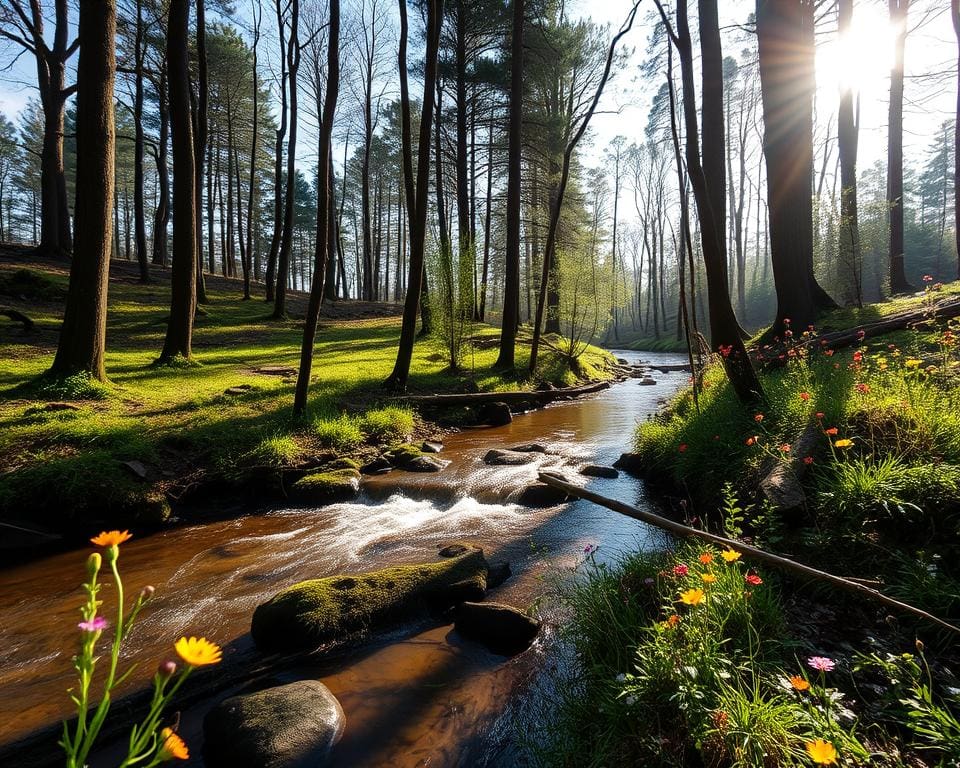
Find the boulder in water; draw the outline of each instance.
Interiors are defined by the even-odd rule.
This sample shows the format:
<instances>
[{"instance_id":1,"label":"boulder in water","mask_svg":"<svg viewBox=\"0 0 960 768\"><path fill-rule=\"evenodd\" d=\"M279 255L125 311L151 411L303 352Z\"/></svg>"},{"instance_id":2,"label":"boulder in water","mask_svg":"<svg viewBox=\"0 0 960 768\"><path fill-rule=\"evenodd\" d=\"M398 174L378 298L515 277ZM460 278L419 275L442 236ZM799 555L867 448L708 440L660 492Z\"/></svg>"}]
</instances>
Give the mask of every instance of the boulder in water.
<instances>
[{"instance_id":1,"label":"boulder in water","mask_svg":"<svg viewBox=\"0 0 960 768\"><path fill-rule=\"evenodd\" d=\"M529 648L540 628L540 622L511 606L495 603L464 602L457 606L454 615L455 619L454 628L465 638L479 642L495 653L508 656L516 655Z\"/></svg>"},{"instance_id":2,"label":"boulder in water","mask_svg":"<svg viewBox=\"0 0 960 768\"><path fill-rule=\"evenodd\" d=\"M444 464L436 459L429 456L418 456L402 465L402 470L413 472L439 472L444 468Z\"/></svg>"},{"instance_id":3,"label":"boulder in water","mask_svg":"<svg viewBox=\"0 0 960 768\"><path fill-rule=\"evenodd\" d=\"M210 768L320 768L328 763L330 752L343 733L346 720L340 704L326 686L316 680L305 680L252 693L242 694L226 699L211 710L204 719L204 762Z\"/></svg>"},{"instance_id":4,"label":"boulder in water","mask_svg":"<svg viewBox=\"0 0 960 768\"><path fill-rule=\"evenodd\" d=\"M502 449L491 449L485 455L483 461L488 465L507 466L524 465L537 461L536 457L533 453Z\"/></svg>"},{"instance_id":5,"label":"boulder in water","mask_svg":"<svg viewBox=\"0 0 960 768\"><path fill-rule=\"evenodd\" d=\"M635 453L629 452L621 455L619 459L615 462L613 467L625 471L629 474L637 476L641 475L646 470L646 465L642 455Z\"/></svg>"},{"instance_id":6,"label":"boulder in water","mask_svg":"<svg viewBox=\"0 0 960 768\"><path fill-rule=\"evenodd\" d=\"M464 544L465 549L460 554L434 562L390 567L369 573L335 576L302 582L287 588L256 608L252 618L251 634L256 645L263 653L311 650L325 644L342 641L355 634L389 626L409 619L428 610L443 610L461 601L481 598L486 590L488 567L481 548Z\"/></svg>"},{"instance_id":7,"label":"boulder in water","mask_svg":"<svg viewBox=\"0 0 960 768\"><path fill-rule=\"evenodd\" d=\"M359 493L360 481L360 473L356 469L347 468L309 474L301 478L294 483L291 490L295 498L306 502L327 503L352 499Z\"/></svg>"},{"instance_id":8,"label":"boulder in water","mask_svg":"<svg viewBox=\"0 0 960 768\"><path fill-rule=\"evenodd\" d=\"M424 453L440 453L443 449L443 443L439 441L432 441L428 440L423 442L421 446L421 451Z\"/></svg>"},{"instance_id":9,"label":"boulder in water","mask_svg":"<svg viewBox=\"0 0 960 768\"><path fill-rule=\"evenodd\" d=\"M380 457L364 465L360 469L361 473L365 475L377 475L389 473L393 468L393 466L389 460L384 457Z\"/></svg>"},{"instance_id":10,"label":"boulder in water","mask_svg":"<svg viewBox=\"0 0 960 768\"><path fill-rule=\"evenodd\" d=\"M541 444L531 443L517 446L509 449L514 452L527 453L547 453L547 448Z\"/></svg>"},{"instance_id":11,"label":"boulder in water","mask_svg":"<svg viewBox=\"0 0 960 768\"><path fill-rule=\"evenodd\" d=\"M512 414L508 405L502 402L485 403L481 408L479 414L480 422L494 426L503 426L512 423Z\"/></svg>"},{"instance_id":12,"label":"boulder in water","mask_svg":"<svg viewBox=\"0 0 960 768\"><path fill-rule=\"evenodd\" d=\"M580 469L580 474L586 476L613 479L619 477L619 471L613 467L598 465L586 465Z\"/></svg>"},{"instance_id":13,"label":"boulder in water","mask_svg":"<svg viewBox=\"0 0 960 768\"><path fill-rule=\"evenodd\" d=\"M512 570L509 562L505 561L498 561L489 565L487 580L487 589L493 589L500 586L512 576Z\"/></svg>"},{"instance_id":14,"label":"boulder in water","mask_svg":"<svg viewBox=\"0 0 960 768\"><path fill-rule=\"evenodd\" d=\"M555 506L568 500L569 498L565 491L543 483L534 483L523 489L515 501L522 506L534 508L546 508Z\"/></svg>"}]
</instances>

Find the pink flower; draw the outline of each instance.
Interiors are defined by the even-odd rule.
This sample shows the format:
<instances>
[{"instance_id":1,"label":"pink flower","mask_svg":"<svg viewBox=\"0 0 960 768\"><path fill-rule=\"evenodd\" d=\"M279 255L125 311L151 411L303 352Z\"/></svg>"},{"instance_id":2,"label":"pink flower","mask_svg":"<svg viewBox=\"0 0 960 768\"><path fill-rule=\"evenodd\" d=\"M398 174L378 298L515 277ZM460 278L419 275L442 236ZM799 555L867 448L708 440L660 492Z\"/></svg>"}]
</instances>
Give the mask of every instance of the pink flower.
<instances>
[{"instance_id":1,"label":"pink flower","mask_svg":"<svg viewBox=\"0 0 960 768\"><path fill-rule=\"evenodd\" d=\"M753 586L758 586L763 583L762 579L760 576L751 573L745 576L745 582Z\"/></svg>"},{"instance_id":2,"label":"pink flower","mask_svg":"<svg viewBox=\"0 0 960 768\"><path fill-rule=\"evenodd\" d=\"M857 336L858 340L863 340L865 337L865 331L861 329L857 332Z\"/></svg>"},{"instance_id":3,"label":"pink flower","mask_svg":"<svg viewBox=\"0 0 960 768\"><path fill-rule=\"evenodd\" d=\"M808 666L813 669L820 672L830 672L834 670L835 666L835 662L829 658L817 656L812 656L807 661Z\"/></svg>"},{"instance_id":4,"label":"pink flower","mask_svg":"<svg viewBox=\"0 0 960 768\"><path fill-rule=\"evenodd\" d=\"M807 456L803 458L803 460L804 464L809 466L810 465L814 463L814 457L810 456Z\"/></svg>"},{"instance_id":5,"label":"pink flower","mask_svg":"<svg viewBox=\"0 0 960 768\"><path fill-rule=\"evenodd\" d=\"M100 616L97 616L88 621L80 622L77 628L85 632L93 632L102 631L107 625L106 619Z\"/></svg>"},{"instance_id":6,"label":"pink flower","mask_svg":"<svg viewBox=\"0 0 960 768\"><path fill-rule=\"evenodd\" d=\"M933 281L933 277L929 274L925 274L922 278L924 282L931 282Z\"/></svg>"},{"instance_id":7,"label":"pink flower","mask_svg":"<svg viewBox=\"0 0 960 768\"><path fill-rule=\"evenodd\" d=\"M686 451L688 447L686 443L682 443L678 446L678 450L681 454L682 453Z\"/></svg>"},{"instance_id":8,"label":"pink flower","mask_svg":"<svg viewBox=\"0 0 960 768\"><path fill-rule=\"evenodd\" d=\"M684 564L679 564L673 567L673 575L680 577L687 576L689 571L688 566Z\"/></svg>"}]
</instances>

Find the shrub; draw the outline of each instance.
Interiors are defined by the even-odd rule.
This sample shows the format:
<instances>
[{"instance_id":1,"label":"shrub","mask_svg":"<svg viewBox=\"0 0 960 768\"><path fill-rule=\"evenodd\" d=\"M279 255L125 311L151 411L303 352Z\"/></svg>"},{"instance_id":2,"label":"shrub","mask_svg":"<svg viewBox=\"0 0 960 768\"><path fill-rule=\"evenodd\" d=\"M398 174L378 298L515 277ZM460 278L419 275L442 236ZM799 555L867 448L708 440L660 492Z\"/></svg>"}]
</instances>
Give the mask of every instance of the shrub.
<instances>
[{"instance_id":1,"label":"shrub","mask_svg":"<svg viewBox=\"0 0 960 768\"><path fill-rule=\"evenodd\" d=\"M410 409L397 406L388 406L381 408L369 410L360 421L360 429L369 441L383 443L400 440L409 435L414 429L414 418L413 413Z\"/></svg>"},{"instance_id":2,"label":"shrub","mask_svg":"<svg viewBox=\"0 0 960 768\"><path fill-rule=\"evenodd\" d=\"M353 449L363 441L363 434L357 422L345 413L333 418L319 418L313 422L313 431L319 442L323 447L335 450L342 451Z\"/></svg>"},{"instance_id":3,"label":"shrub","mask_svg":"<svg viewBox=\"0 0 960 768\"><path fill-rule=\"evenodd\" d=\"M277 467L291 464L299 457L301 450L295 439L288 435L275 435L264 439L251 450L247 456L250 463Z\"/></svg>"}]
</instances>

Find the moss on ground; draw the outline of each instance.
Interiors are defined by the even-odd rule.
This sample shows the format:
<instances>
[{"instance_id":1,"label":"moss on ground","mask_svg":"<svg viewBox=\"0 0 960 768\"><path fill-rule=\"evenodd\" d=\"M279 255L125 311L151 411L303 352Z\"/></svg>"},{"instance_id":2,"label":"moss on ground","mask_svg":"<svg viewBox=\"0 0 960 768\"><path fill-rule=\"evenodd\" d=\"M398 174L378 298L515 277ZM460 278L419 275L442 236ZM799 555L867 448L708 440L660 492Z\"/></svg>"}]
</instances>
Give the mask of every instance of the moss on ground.
<instances>
[{"instance_id":1,"label":"moss on ground","mask_svg":"<svg viewBox=\"0 0 960 768\"><path fill-rule=\"evenodd\" d=\"M334 576L298 583L282 591L255 610L250 631L258 648L266 652L286 652L310 649L344 640L352 635L384 627L390 623L402 621L428 608L442 608L464 599L475 598L485 592L488 567L481 549L469 545L461 554L429 563L395 566L364 574Z\"/></svg>"},{"instance_id":2,"label":"moss on ground","mask_svg":"<svg viewBox=\"0 0 960 768\"><path fill-rule=\"evenodd\" d=\"M13 295L4 302L28 314L37 324L28 335L16 324L0 322L0 517L51 529L78 526L86 530L107 521L128 525L149 498L168 491L173 495L205 478L233 477L250 467L285 467L309 458L322 462L344 455L365 460L382 447L407 439L418 431L415 412L386 398L381 385L393 368L401 318L384 315L383 306L338 301L335 318L320 319L306 421L292 417L293 390L299 361L304 295L290 293L290 320L274 321L262 300L243 301L240 282L209 277L205 312L197 317L193 341L194 364L186 367L153 366L163 343L169 306L169 272L155 267L151 284L138 284L134 264L114 263L109 292L106 363L108 386L80 378L51 382L43 377L54 357L63 308L62 291L67 279L66 266L5 251L0 254L0 283L7 285L20 269L29 271L35 284L59 289L23 300ZM498 329L480 324L472 332L476 342L456 377L448 373L436 339L421 339L415 347L409 382L410 392L460 391L466 377L483 392L524 388L536 385L494 370ZM572 376L568 365L547 353L541 375L560 384ZM146 479L127 470L124 461L146 464ZM598 369L609 356L593 348L587 354ZM67 410L46 410L51 400L66 401ZM518 371L524 371L526 349L518 346Z\"/></svg>"}]
</instances>

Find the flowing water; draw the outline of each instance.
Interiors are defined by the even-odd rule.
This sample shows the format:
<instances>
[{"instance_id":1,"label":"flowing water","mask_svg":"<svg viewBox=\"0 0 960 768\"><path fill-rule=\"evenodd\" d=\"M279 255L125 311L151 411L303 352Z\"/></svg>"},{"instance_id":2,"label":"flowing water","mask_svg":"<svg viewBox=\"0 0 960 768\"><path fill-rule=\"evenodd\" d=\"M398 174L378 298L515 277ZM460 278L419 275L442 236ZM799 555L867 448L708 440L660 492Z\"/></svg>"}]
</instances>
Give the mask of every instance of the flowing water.
<instances>
[{"instance_id":1,"label":"flowing water","mask_svg":"<svg viewBox=\"0 0 960 768\"><path fill-rule=\"evenodd\" d=\"M481 544L490 560L509 560L514 576L490 598L526 607L544 590L543 579L578 563L587 545L598 545L600 559L645 544L651 533L645 525L582 501L543 510L530 510L510 502L541 468L556 467L573 479L580 464L611 464L630 444L635 425L686 380L687 373L655 374L658 386L642 386L630 379L585 400L557 404L518 417L505 427L466 430L449 436L439 457L450 464L434 475L397 472L368 480L358 501L313 509L275 509L226 521L176 528L123 544L121 567L128 593L152 583L158 592L130 636L126 662L140 662L128 685L144 687L158 661L171 655L171 640L183 634L203 635L229 646L229 652L256 658L248 633L253 608L283 587L299 580L435 558L439 544L459 539ZM482 737L503 712L514 688L536 670L540 647L509 661L458 639L448 624L398 632L327 665L297 670L293 678L310 676L323 681L339 699L347 717L346 733L334 752L336 766L464 766L496 763ZM70 704L65 691L72 677L70 657L75 644L83 553L68 552L0 571L0 744L11 742L68 714ZM490 468L481 461L488 449L536 442L550 450L531 465ZM643 483L623 474L617 479L589 479L591 488L631 503L646 504ZM202 715L211 701L185 711L180 730L190 743L199 744ZM620 352L629 362L679 363L679 355ZM192 765L203 765L197 749Z\"/></svg>"}]
</instances>

